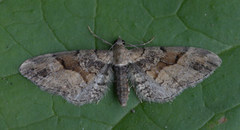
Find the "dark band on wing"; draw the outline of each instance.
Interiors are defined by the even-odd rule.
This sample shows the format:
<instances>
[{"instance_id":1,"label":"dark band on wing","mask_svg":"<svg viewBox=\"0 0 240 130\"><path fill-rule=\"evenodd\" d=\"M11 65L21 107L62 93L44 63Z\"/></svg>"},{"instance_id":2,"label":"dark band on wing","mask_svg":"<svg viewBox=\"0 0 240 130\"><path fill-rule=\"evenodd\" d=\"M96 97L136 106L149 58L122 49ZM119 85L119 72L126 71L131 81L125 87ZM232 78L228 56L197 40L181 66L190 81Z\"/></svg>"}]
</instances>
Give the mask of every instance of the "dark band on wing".
<instances>
[{"instance_id":1,"label":"dark band on wing","mask_svg":"<svg viewBox=\"0 0 240 130\"><path fill-rule=\"evenodd\" d=\"M164 68L171 65L177 64L178 60L188 51L188 48L186 47L181 48L181 51L172 51L173 48L169 47L160 47L160 50L162 50L164 55L163 57L157 57L154 51L148 51L148 55L147 53L146 58L139 60L141 61L136 62L137 65L142 68L148 68L144 70L150 74L153 79L155 79L157 78L160 71ZM157 59L158 61L158 62L154 64L153 64ZM152 66L149 66L150 65Z\"/></svg>"}]
</instances>

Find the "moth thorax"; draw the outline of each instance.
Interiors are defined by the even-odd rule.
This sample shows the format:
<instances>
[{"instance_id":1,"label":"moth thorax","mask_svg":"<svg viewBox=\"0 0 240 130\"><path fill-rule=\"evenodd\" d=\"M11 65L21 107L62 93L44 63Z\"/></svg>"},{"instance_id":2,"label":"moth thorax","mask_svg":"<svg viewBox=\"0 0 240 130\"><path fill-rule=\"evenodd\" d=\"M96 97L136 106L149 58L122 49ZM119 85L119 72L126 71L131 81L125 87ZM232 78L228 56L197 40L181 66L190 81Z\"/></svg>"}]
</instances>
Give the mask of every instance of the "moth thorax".
<instances>
[{"instance_id":1,"label":"moth thorax","mask_svg":"<svg viewBox=\"0 0 240 130\"><path fill-rule=\"evenodd\" d=\"M123 65L127 65L129 63L129 59L128 54L129 54L128 49L126 49L124 45L115 45L113 48L113 64L116 65L122 66Z\"/></svg>"}]
</instances>

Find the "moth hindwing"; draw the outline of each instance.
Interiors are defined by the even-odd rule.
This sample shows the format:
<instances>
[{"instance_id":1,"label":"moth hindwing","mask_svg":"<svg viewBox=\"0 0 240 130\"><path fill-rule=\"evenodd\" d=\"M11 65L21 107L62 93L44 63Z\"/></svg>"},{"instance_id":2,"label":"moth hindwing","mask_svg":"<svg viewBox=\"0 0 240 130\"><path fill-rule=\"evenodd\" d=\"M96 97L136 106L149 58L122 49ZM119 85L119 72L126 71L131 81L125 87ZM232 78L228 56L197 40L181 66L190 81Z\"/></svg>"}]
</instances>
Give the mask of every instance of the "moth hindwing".
<instances>
[{"instance_id":1,"label":"moth hindwing","mask_svg":"<svg viewBox=\"0 0 240 130\"><path fill-rule=\"evenodd\" d=\"M140 100L152 102L166 102L172 100L185 89L189 87L193 87L211 74L218 67L219 67L222 61L217 55L209 51L203 49L190 47L156 47L136 48L129 50L125 47L123 40L119 38L114 44L112 50L84 50L64 52L43 55L26 60L19 68L20 73L37 85L41 89L50 93L60 95L68 101L76 105L82 105L100 101L106 93L108 89L108 84L112 82L115 76L117 93L121 106L126 106L128 101L129 89L128 80L133 84L136 94Z\"/></svg>"}]
</instances>

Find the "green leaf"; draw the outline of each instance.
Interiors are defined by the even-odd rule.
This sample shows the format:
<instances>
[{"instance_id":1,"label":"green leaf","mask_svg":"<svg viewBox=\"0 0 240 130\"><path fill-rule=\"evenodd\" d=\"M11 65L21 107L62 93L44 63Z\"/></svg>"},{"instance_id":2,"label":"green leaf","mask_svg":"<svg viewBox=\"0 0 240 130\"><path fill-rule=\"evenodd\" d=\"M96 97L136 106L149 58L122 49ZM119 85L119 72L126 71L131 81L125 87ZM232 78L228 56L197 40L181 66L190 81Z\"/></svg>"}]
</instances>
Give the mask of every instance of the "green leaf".
<instances>
[{"instance_id":1,"label":"green leaf","mask_svg":"<svg viewBox=\"0 0 240 130\"><path fill-rule=\"evenodd\" d=\"M234 0L229 1L223 0L124 0L113 0L109 1L105 0L40 0L36 1L30 0L0 0L0 129L118 129L238 129L240 126L240 79L239 81L240 71L239 67L240 61L240 21L239 17L240 9L240 0ZM132 89L129 99L127 107L121 107L118 102L114 87L115 86L111 86L109 91L102 101L97 104L90 104L79 107L71 104L62 99L61 97L52 95L42 91L35 85L21 75L18 70L19 67L23 61L29 58L43 54L69 50L94 49L108 49L109 47L100 41L94 38L88 31L87 26L90 26L96 34L108 41L114 41L119 35L126 41L137 44L141 41L146 41L155 36L155 40L147 46L190 46L204 48L219 54L223 62L221 67L211 76L196 87L187 90L177 97L173 102L161 104L144 102L140 103Z\"/></svg>"}]
</instances>

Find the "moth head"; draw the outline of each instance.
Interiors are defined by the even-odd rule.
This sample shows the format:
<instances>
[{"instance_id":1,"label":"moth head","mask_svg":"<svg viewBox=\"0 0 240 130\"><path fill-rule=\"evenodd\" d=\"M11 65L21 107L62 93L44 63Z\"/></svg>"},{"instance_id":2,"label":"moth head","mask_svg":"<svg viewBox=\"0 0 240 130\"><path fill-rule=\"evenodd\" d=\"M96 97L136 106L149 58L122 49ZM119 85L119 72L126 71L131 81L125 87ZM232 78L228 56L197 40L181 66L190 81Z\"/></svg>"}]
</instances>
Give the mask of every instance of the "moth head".
<instances>
[{"instance_id":1,"label":"moth head","mask_svg":"<svg viewBox=\"0 0 240 130\"><path fill-rule=\"evenodd\" d=\"M114 41L115 46L116 45L123 46L125 45L125 41L123 40L119 37L118 39Z\"/></svg>"}]
</instances>

